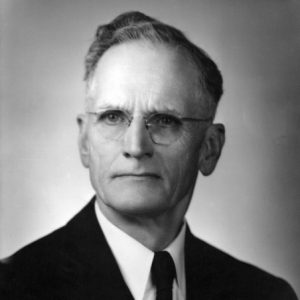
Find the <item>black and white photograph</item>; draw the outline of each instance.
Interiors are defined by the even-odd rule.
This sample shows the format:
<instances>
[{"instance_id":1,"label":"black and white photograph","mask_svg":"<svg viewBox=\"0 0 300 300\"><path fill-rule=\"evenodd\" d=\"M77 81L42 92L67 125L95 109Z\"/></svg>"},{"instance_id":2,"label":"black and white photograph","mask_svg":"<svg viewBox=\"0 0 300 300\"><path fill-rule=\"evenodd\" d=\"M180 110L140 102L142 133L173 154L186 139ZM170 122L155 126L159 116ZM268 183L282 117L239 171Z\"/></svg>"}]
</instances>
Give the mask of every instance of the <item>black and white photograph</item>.
<instances>
[{"instance_id":1,"label":"black and white photograph","mask_svg":"<svg viewBox=\"0 0 300 300\"><path fill-rule=\"evenodd\" d=\"M297 300L300 294L300 45L300 0L292 0L74 0L0 0L0 299L6 300L101 300Z\"/></svg>"}]
</instances>

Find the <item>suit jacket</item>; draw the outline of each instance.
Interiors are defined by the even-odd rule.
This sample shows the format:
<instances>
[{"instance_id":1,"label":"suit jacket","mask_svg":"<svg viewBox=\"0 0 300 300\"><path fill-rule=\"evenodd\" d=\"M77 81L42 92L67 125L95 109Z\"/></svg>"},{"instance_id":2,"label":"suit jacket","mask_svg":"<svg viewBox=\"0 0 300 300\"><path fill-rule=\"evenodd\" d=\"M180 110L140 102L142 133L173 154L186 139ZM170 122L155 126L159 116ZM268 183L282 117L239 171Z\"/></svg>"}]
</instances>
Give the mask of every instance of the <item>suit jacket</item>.
<instances>
[{"instance_id":1,"label":"suit jacket","mask_svg":"<svg viewBox=\"0 0 300 300\"><path fill-rule=\"evenodd\" d=\"M0 266L0 299L83 299L87 300L94 299L133 299L131 294L123 279L115 259L106 241L95 214L94 207L94 200L92 200L72 219L63 227L23 248L7 259L3 260ZM187 300L197 299L206 300L210 299L235 300L247 299L262 300L293 300L297 298L291 287L283 280L269 274L255 267L240 261L194 237L188 228L186 236L185 247L186 278Z\"/></svg>"}]
</instances>

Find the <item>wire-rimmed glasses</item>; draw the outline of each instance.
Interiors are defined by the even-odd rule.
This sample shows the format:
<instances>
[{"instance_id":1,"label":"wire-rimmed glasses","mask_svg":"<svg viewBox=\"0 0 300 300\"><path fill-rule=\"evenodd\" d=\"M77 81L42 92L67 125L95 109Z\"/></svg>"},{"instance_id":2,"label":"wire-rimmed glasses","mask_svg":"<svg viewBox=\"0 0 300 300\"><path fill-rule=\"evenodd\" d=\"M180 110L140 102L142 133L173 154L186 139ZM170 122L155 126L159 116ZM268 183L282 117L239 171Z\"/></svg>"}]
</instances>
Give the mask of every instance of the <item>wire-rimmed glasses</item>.
<instances>
[{"instance_id":1,"label":"wire-rimmed glasses","mask_svg":"<svg viewBox=\"0 0 300 300\"><path fill-rule=\"evenodd\" d=\"M140 116L143 118L145 126L153 143L163 145L168 145L176 141L183 134L183 126L185 122L207 122L212 120L212 118L200 118L180 117L167 113L159 113L155 112L146 117L147 116ZM121 110L106 110L108 111L98 112L89 111L86 113L96 115L96 123L99 128L99 132L104 139L113 140L120 140L124 135L127 129L131 124L132 120L138 116L134 117L126 112Z\"/></svg>"}]
</instances>

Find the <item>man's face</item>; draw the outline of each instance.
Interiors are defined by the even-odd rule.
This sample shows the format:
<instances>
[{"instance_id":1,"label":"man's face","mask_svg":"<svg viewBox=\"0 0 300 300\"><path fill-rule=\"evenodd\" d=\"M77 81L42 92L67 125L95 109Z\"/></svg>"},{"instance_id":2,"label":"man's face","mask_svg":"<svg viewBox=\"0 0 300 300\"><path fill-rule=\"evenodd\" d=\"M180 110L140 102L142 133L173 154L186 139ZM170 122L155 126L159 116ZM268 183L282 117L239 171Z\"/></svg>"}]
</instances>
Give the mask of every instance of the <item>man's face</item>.
<instances>
[{"instance_id":1,"label":"man's face","mask_svg":"<svg viewBox=\"0 0 300 300\"><path fill-rule=\"evenodd\" d=\"M153 216L178 209L185 210L188 204L198 172L198 163L200 148L205 132L206 127L205 123L187 125L181 136L175 141L168 145L155 144L151 139L141 116L147 116L154 112L168 112L183 117L192 117L196 118L207 117L201 110L200 100L195 98L195 90L194 81L196 77L195 71L183 57L162 45L152 45L144 42L134 42L115 46L109 49L99 61L92 84L93 101L89 103L88 111L101 112L108 110L122 110L128 112L133 116L133 121L120 140L111 140L104 137L97 126L97 116L89 114L79 120L81 130L80 139L80 148L83 164L89 168L91 181L102 207L111 209L124 215L143 216L141 215Z\"/></svg>"}]
</instances>

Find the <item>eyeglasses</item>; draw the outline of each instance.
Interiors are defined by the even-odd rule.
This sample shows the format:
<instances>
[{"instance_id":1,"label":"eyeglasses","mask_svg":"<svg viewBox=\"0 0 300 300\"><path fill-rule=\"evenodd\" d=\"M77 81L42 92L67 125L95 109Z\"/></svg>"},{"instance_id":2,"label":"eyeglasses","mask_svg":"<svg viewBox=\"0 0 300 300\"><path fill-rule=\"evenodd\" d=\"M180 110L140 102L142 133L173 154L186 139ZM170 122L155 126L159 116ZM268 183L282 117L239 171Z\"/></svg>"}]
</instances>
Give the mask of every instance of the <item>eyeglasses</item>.
<instances>
[{"instance_id":1,"label":"eyeglasses","mask_svg":"<svg viewBox=\"0 0 300 300\"><path fill-rule=\"evenodd\" d=\"M165 113L154 113L146 117L142 116L146 128L152 141L156 144L164 145L168 145L174 142L179 138L180 138L184 130L184 122L206 122L211 121L212 118L201 119L199 118L179 117ZM102 112L86 112L96 116L96 124L99 128L99 133L104 139L113 140L120 140L124 135L127 129L131 124L133 117L126 112L119 110L109 110Z\"/></svg>"}]
</instances>

